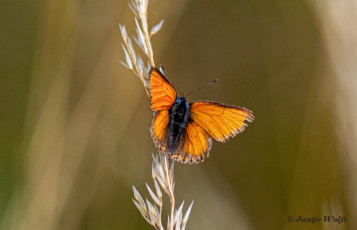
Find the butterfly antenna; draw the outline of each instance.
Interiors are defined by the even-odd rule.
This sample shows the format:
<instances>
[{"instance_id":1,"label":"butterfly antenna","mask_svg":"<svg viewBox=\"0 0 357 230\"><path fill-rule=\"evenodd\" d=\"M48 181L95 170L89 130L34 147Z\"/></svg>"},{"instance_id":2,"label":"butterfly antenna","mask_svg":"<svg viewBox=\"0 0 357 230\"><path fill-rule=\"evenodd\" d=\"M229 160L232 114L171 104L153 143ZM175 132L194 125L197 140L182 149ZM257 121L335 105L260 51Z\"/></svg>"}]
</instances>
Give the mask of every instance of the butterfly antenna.
<instances>
[{"instance_id":1,"label":"butterfly antenna","mask_svg":"<svg viewBox=\"0 0 357 230\"><path fill-rule=\"evenodd\" d=\"M212 85L217 82L219 81L219 79L215 79L215 80L206 85L202 86L201 87L191 91L191 92L184 96L186 97L193 93L205 88L208 86Z\"/></svg>"},{"instance_id":2,"label":"butterfly antenna","mask_svg":"<svg viewBox=\"0 0 357 230\"><path fill-rule=\"evenodd\" d=\"M162 74L163 74L166 78L167 74L163 66L161 64L159 68L159 69ZM182 97L183 94L182 93L175 83L175 82L170 80L170 81L178 91Z\"/></svg>"}]
</instances>

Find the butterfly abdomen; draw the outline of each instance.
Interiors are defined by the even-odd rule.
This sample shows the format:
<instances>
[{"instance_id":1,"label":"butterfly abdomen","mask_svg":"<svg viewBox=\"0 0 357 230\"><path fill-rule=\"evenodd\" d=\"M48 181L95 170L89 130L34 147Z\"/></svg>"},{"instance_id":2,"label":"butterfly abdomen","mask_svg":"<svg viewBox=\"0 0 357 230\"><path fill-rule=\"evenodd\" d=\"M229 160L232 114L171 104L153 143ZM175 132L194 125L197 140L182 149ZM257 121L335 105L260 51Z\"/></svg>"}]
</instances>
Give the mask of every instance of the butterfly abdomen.
<instances>
[{"instance_id":1,"label":"butterfly abdomen","mask_svg":"<svg viewBox=\"0 0 357 230\"><path fill-rule=\"evenodd\" d=\"M169 135L168 144L168 148L169 152L173 152L179 149L183 144L187 126L190 115L189 105L185 97L179 97L175 102L175 103L169 111L170 116L170 120L168 129Z\"/></svg>"}]
</instances>

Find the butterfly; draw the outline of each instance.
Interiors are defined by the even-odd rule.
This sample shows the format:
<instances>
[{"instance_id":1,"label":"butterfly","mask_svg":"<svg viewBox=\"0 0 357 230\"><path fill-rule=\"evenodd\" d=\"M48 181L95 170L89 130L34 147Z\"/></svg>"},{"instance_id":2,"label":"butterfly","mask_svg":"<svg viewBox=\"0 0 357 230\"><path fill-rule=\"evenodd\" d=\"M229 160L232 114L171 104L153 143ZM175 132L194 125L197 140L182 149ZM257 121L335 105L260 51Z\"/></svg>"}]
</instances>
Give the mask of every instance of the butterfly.
<instances>
[{"instance_id":1,"label":"butterfly","mask_svg":"<svg viewBox=\"0 0 357 230\"><path fill-rule=\"evenodd\" d=\"M149 73L151 110L154 112L154 118L152 123L151 132L152 137L155 144L161 151L169 155L170 158L179 162L189 164L196 164L204 161L205 155L209 156L212 144L212 138L219 142L225 142L244 130L247 125L245 121L252 122L255 118L253 112L245 108L241 107L208 101L196 101L189 103L184 96L177 97L177 93L175 89L168 79L157 69L152 67Z\"/></svg>"}]
</instances>

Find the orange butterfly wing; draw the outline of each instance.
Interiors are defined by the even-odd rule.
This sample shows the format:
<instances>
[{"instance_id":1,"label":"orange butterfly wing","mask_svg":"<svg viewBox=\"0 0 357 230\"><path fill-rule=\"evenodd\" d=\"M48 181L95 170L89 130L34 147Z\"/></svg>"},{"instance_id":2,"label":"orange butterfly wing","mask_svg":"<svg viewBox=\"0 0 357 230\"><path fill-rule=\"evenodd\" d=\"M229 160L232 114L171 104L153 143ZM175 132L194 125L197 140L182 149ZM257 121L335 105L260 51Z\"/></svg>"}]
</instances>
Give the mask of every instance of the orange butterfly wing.
<instances>
[{"instance_id":1,"label":"orange butterfly wing","mask_svg":"<svg viewBox=\"0 0 357 230\"><path fill-rule=\"evenodd\" d=\"M213 138L217 141L221 142L225 142L229 139L233 137L244 130L247 125L245 121L251 122L255 119L253 112L245 108L241 107L235 106L212 102L206 101L197 101L192 103L191 104L191 119L195 122Z\"/></svg>"},{"instance_id":2,"label":"orange butterfly wing","mask_svg":"<svg viewBox=\"0 0 357 230\"><path fill-rule=\"evenodd\" d=\"M163 110L156 112L155 115L151 129L151 132L154 142L159 149L164 152L167 152L168 146L167 147L168 141L168 134L167 136L169 122L170 118L169 111L167 110Z\"/></svg>"},{"instance_id":3,"label":"orange butterfly wing","mask_svg":"<svg viewBox=\"0 0 357 230\"><path fill-rule=\"evenodd\" d=\"M159 149L164 152L167 152L168 146L168 129L170 117L169 110L172 107L176 100L177 95L176 91L170 82L164 76L160 71L155 68L152 68L149 73L150 87L150 92L151 108L154 112L154 117L151 129L151 132L154 142Z\"/></svg>"},{"instance_id":4,"label":"orange butterfly wing","mask_svg":"<svg viewBox=\"0 0 357 230\"><path fill-rule=\"evenodd\" d=\"M181 148L171 154L171 158L182 163L191 164L199 163L204 161L204 153L208 156L211 149L212 143L212 139L207 132L200 127L196 122L189 122L186 130L186 134L184 139L184 143Z\"/></svg>"},{"instance_id":5,"label":"orange butterfly wing","mask_svg":"<svg viewBox=\"0 0 357 230\"><path fill-rule=\"evenodd\" d=\"M170 82L163 75L160 71L153 67L150 71L149 75L150 85L150 91L151 109L154 111L167 110L171 108L175 102L176 100L177 95L176 91Z\"/></svg>"}]
</instances>

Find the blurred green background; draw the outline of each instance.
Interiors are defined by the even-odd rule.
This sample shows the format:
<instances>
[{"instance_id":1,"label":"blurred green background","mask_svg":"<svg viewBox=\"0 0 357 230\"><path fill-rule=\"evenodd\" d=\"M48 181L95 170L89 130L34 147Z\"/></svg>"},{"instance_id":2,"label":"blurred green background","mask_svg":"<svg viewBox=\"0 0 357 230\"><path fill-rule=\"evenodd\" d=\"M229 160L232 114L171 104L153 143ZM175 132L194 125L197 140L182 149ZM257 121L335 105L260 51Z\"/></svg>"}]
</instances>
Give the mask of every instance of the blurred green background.
<instances>
[{"instance_id":1,"label":"blurred green background","mask_svg":"<svg viewBox=\"0 0 357 230\"><path fill-rule=\"evenodd\" d=\"M176 198L178 203L195 201L187 229L357 229L356 171L357 115L357 67L354 63L357 59L357 5L351 0L338 1L328 0L303 1L299 0L235 1L193 0L187 1L151 0L149 4L149 25L153 26L164 18L165 22L161 31L152 38L156 62L164 66L169 78L184 92L189 92L219 77L220 83L190 95L189 101L203 99L243 106L253 110L257 118L244 132L225 144L214 143L210 157L202 164L190 166L175 163ZM119 63L124 57L118 23L125 24L130 35L134 33L134 17L125 0L82 1L24 0L0 0L0 7L0 214L0 230L139 229L153 229L143 219L133 203L132 185L136 186L142 195L146 194L145 181L151 185L151 152L157 152L151 139L149 129L152 119L148 97L139 79ZM288 216L299 217L347 216L347 223L288 223Z\"/></svg>"}]
</instances>

